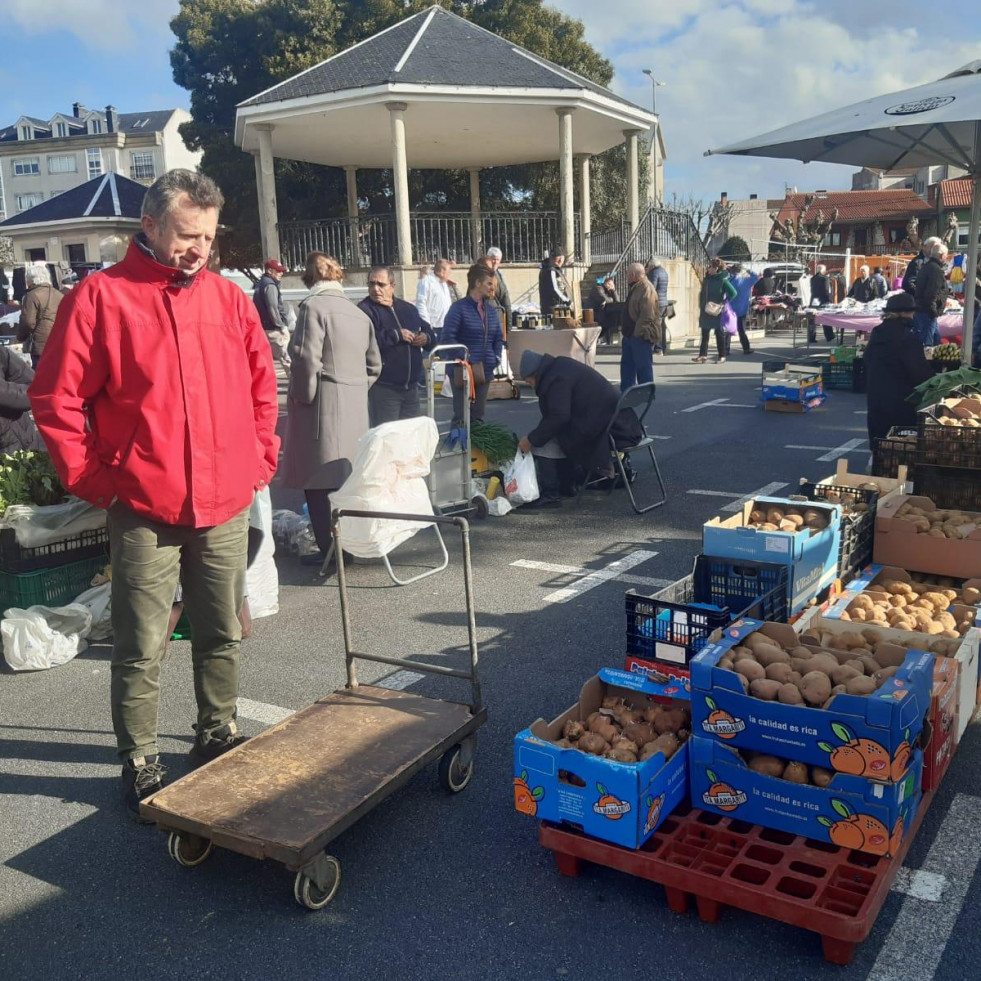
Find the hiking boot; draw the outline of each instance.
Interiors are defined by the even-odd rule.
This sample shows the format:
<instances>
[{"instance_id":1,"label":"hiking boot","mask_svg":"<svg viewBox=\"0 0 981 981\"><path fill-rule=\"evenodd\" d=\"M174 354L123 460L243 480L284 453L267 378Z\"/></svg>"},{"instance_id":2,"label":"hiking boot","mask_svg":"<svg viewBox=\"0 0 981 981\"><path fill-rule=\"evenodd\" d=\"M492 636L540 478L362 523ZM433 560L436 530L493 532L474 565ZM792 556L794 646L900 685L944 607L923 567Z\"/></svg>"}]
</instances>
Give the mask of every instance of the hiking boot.
<instances>
[{"instance_id":1,"label":"hiking boot","mask_svg":"<svg viewBox=\"0 0 981 981\"><path fill-rule=\"evenodd\" d=\"M139 808L140 802L154 794L163 788L167 770L160 762L157 755L138 757L124 762L122 769L123 798L128 816L142 824L151 824L154 822L141 816Z\"/></svg>"},{"instance_id":2,"label":"hiking boot","mask_svg":"<svg viewBox=\"0 0 981 981\"><path fill-rule=\"evenodd\" d=\"M246 741L248 737L238 731L236 724L233 721L207 733L198 733L194 744L189 752L189 760L191 767L195 769L215 759Z\"/></svg>"}]
</instances>

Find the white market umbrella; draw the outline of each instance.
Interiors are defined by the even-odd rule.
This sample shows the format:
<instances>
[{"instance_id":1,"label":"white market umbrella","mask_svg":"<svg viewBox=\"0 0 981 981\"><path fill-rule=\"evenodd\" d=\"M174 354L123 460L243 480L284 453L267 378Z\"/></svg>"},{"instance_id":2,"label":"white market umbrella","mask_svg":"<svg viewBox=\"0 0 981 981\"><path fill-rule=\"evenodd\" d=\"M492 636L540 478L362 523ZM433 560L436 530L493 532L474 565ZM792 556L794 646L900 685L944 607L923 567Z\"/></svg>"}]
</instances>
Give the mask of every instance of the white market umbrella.
<instances>
[{"instance_id":1,"label":"white market umbrella","mask_svg":"<svg viewBox=\"0 0 981 981\"><path fill-rule=\"evenodd\" d=\"M868 99L720 149L706 151L706 155L727 154L774 157L813 162L838 163L883 170L946 164L966 170L973 179L973 188L967 268L965 272L965 319L962 348L965 360L970 363L979 226L981 222L981 60L976 60L934 82Z\"/></svg>"}]
</instances>

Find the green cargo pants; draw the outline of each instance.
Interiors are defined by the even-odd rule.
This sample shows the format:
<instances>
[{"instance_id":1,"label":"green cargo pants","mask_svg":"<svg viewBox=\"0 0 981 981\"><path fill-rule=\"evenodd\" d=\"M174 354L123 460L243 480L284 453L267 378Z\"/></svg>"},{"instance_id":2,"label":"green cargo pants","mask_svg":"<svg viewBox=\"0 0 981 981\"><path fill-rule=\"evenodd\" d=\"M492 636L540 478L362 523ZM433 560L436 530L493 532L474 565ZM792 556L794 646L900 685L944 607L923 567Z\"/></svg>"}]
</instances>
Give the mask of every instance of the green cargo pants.
<instances>
[{"instance_id":1,"label":"green cargo pants","mask_svg":"<svg viewBox=\"0 0 981 981\"><path fill-rule=\"evenodd\" d=\"M111 609L114 640L111 668L111 708L118 753L122 760L156 754L160 669L178 576L182 583L185 608L192 627L192 662L195 695L198 709L196 729L199 734L212 731L235 719L237 696L241 631L238 614L243 602L247 549L248 509L219 526L204 528L168 525L148 519L115 502L108 512L112 571Z\"/></svg>"}]
</instances>

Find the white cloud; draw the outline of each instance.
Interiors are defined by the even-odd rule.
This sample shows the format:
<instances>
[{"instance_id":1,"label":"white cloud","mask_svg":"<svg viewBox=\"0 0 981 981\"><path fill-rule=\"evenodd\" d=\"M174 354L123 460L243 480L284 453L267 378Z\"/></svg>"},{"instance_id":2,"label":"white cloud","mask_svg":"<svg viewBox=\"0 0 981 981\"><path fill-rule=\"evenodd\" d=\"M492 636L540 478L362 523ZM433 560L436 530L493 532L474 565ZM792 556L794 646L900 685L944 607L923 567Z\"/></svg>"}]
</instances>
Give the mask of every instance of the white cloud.
<instances>
[{"instance_id":1,"label":"white cloud","mask_svg":"<svg viewBox=\"0 0 981 981\"><path fill-rule=\"evenodd\" d=\"M702 157L706 148L722 146L875 95L932 80L977 57L981 23L962 19L954 33L950 18L916 16L858 17L854 2L828 0L820 5L802 0L665 0L655 6L647 0L622 0L603 6L592 0L562 0L561 10L584 21L587 39L612 61L616 70L613 88L639 105L651 106L651 86L641 70L650 66L667 85L656 92L667 151L667 190L713 197L726 189L732 198L754 192L764 196L782 196L785 182L804 188L849 187L853 168L734 157ZM918 8L897 0L911 11Z\"/></svg>"}]
</instances>

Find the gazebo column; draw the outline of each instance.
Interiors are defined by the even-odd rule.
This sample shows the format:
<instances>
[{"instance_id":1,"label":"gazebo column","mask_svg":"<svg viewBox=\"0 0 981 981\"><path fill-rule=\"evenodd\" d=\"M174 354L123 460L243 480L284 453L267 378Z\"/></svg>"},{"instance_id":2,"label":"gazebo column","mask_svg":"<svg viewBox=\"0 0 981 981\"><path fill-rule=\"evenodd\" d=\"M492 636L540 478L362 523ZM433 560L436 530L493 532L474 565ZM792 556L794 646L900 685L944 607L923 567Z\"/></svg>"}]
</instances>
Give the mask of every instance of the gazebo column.
<instances>
[{"instance_id":1,"label":"gazebo column","mask_svg":"<svg viewBox=\"0 0 981 981\"><path fill-rule=\"evenodd\" d=\"M349 235L351 255L351 261L356 268L360 268L362 264L362 251L360 243L359 224L359 210L357 184L357 166L347 164L344 168L346 180L347 212L349 223Z\"/></svg>"},{"instance_id":2,"label":"gazebo column","mask_svg":"<svg viewBox=\"0 0 981 981\"><path fill-rule=\"evenodd\" d=\"M627 213L629 224L629 228L631 235L637 228L640 220L639 209L639 185L638 144L639 130L627 130L623 132L626 139L627 161Z\"/></svg>"},{"instance_id":3,"label":"gazebo column","mask_svg":"<svg viewBox=\"0 0 981 981\"><path fill-rule=\"evenodd\" d=\"M390 113L392 138L394 194L399 264L405 267L412 265L411 227L409 205L409 198L404 115L408 105L403 102L392 102L385 104Z\"/></svg>"},{"instance_id":4,"label":"gazebo column","mask_svg":"<svg viewBox=\"0 0 981 981\"><path fill-rule=\"evenodd\" d=\"M556 110L559 120L560 210L560 243L568 258L574 254L574 185L572 139L572 108L561 108Z\"/></svg>"},{"instance_id":5,"label":"gazebo column","mask_svg":"<svg viewBox=\"0 0 981 981\"><path fill-rule=\"evenodd\" d=\"M471 255L472 261L476 262L484 253L482 241L482 231L479 168L471 168L469 172L471 213Z\"/></svg>"},{"instance_id":6,"label":"gazebo column","mask_svg":"<svg viewBox=\"0 0 981 981\"><path fill-rule=\"evenodd\" d=\"M278 217L275 182L274 159L272 148L272 125L260 124L256 126L259 149L257 174L259 178L258 190L263 259L281 259L281 254L278 230Z\"/></svg>"},{"instance_id":7,"label":"gazebo column","mask_svg":"<svg viewBox=\"0 0 981 981\"><path fill-rule=\"evenodd\" d=\"M580 165L580 195L581 231L583 242L583 250L582 259L586 266L591 266L591 200L590 177L590 155L582 155L577 158Z\"/></svg>"},{"instance_id":8,"label":"gazebo column","mask_svg":"<svg viewBox=\"0 0 981 981\"><path fill-rule=\"evenodd\" d=\"M260 245L264 254L267 240L265 214L262 204L263 200L263 178L259 154L257 150L251 152L254 158L256 187L257 191L258 212L260 237Z\"/></svg>"}]
</instances>

